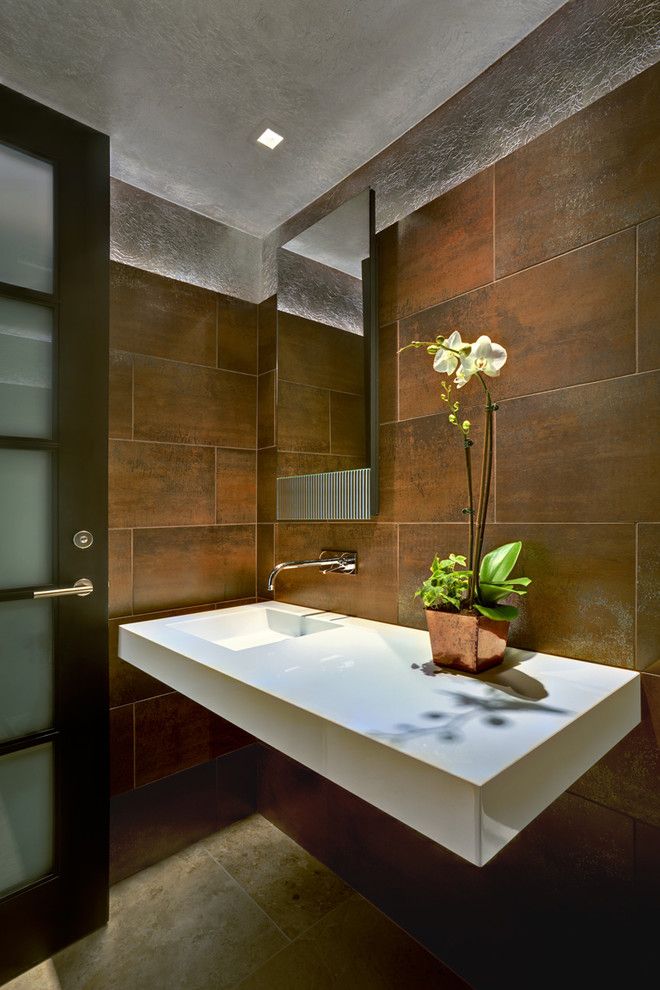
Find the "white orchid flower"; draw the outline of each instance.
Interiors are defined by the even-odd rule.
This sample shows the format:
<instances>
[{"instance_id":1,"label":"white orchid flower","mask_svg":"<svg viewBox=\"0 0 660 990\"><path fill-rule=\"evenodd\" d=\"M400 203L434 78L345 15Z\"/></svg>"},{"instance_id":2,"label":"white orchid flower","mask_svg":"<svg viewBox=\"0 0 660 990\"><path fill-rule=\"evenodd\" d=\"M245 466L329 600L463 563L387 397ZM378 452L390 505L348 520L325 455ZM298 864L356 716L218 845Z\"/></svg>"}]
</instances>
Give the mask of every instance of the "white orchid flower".
<instances>
[{"instance_id":1,"label":"white orchid flower","mask_svg":"<svg viewBox=\"0 0 660 990\"><path fill-rule=\"evenodd\" d=\"M454 380L454 383L459 389L466 385L475 372L466 370L464 363L458 366Z\"/></svg>"},{"instance_id":2,"label":"white orchid flower","mask_svg":"<svg viewBox=\"0 0 660 990\"><path fill-rule=\"evenodd\" d=\"M451 335L445 339L444 344L440 348L435 355L433 366L434 370L439 373L450 375L456 370L460 360L459 356L450 351L459 351L466 346L463 342L459 331L453 331ZM444 349L448 348L452 350Z\"/></svg>"},{"instance_id":3,"label":"white orchid flower","mask_svg":"<svg viewBox=\"0 0 660 990\"><path fill-rule=\"evenodd\" d=\"M461 382L463 386L471 376L478 373L483 373L490 377L498 377L501 369L507 360L507 352L501 345L492 342L488 336L482 334L471 347L470 353L462 358L457 376L466 379ZM459 385L458 379L455 384Z\"/></svg>"}]
</instances>

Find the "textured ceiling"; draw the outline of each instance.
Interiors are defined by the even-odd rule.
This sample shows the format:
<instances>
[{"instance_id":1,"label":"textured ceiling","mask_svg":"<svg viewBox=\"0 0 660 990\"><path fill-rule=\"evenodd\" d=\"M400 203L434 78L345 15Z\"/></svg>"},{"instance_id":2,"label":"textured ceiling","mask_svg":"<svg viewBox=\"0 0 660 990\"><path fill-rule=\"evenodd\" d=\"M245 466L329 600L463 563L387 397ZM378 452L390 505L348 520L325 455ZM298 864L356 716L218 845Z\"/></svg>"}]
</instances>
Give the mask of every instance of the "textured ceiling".
<instances>
[{"instance_id":1,"label":"textured ceiling","mask_svg":"<svg viewBox=\"0 0 660 990\"><path fill-rule=\"evenodd\" d=\"M263 0L5 0L0 5L0 78L6 84L112 135L112 175L140 188L252 234L263 236L371 158L489 66L562 4L561 0ZM285 141L273 152L254 142L266 125L284 135Z\"/></svg>"}]
</instances>

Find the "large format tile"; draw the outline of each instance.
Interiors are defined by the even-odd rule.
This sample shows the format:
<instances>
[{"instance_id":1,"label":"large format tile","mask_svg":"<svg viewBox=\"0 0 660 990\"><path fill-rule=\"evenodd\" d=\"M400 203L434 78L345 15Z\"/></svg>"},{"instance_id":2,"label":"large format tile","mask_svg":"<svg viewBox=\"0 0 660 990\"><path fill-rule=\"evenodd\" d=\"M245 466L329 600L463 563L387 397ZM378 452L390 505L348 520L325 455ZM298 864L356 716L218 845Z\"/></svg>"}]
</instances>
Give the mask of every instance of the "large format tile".
<instances>
[{"instance_id":1,"label":"large format tile","mask_svg":"<svg viewBox=\"0 0 660 990\"><path fill-rule=\"evenodd\" d=\"M660 367L660 216L638 227L638 322L639 344L639 371L652 370Z\"/></svg>"},{"instance_id":2,"label":"large format tile","mask_svg":"<svg viewBox=\"0 0 660 990\"><path fill-rule=\"evenodd\" d=\"M204 845L214 857L247 891L288 937L294 938L306 930L352 893L350 888L291 839L260 815L254 815L248 819L238 822L205 840Z\"/></svg>"},{"instance_id":3,"label":"large format tile","mask_svg":"<svg viewBox=\"0 0 660 990\"><path fill-rule=\"evenodd\" d=\"M257 518L259 522L274 522L276 517L276 489L277 463L278 457L277 450L274 446L257 451Z\"/></svg>"},{"instance_id":4,"label":"large format tile","mask_svg":"<svg viewBox=\"0 0 660 990\"><path fill-rule=\"evenodd\" d=\"M278 415L277 444L279 449L314 453L330 452L330 393L326 390L280 380L278 384Z\"/></svg>"},{"instance_id":5,"label":"large format tile","mask_svg":"<svg viewBox=\"0 0 660 990\"><path fill-rule=\"evenodd\" d=\"M642 722L581 778L571 789L576 793L655 827L660 827L660 789L658 785L660 778L660 676L644 672L641 676L642 696Z\"/></svg>"},{"instance_id":6,"label":"large format tile","mask_svg":"<svg viewBox=\"0 0 660 990\"><path fill-rule=\"evenodd\" d=\"M117 884L112 890L110 898L110 919L107 927L89 936L55 956L54 963L62 986L70 990L89 990L94 987L110 990L182 990L220 990L232 987L251 970L286 944L286 939L240 887L202 848L194 847Z\"/></svg>"},{"instance_id":7,"label":"large format tile","mask_svg":"<svg viewBox=\"0 0 660 990\"><path fill-rule=\"evenodd\" d=\"M121 440L109 440L109 523L111 527L129 527L195 525L211 524L215 522L215 454L213 448L175 444L134 442Z\"/></svg>"},{"instance_id":8,"label":"large format tile","mask_svg":"<svg viewBox=\"0 0 660 990\"><path fill-rule=\"evenodd\" d=\"M232 297L220 294L217 297L217 325L218 343L217 364L219 368L251 374L256 374L258 361L257 346L257 305Z\"/></svg>"},{"instance_id":9,"label":"large format tile","mask_svg":"<svg viewBox=\"0 0 660 990\"><path fill-rule=\"evenodd\" d=\"M258 373L262 374L275 369L277 364L277 303L276 296L272 296L258 304Z\"/></svg>"},{"instance_id":10,"label":"large format tile","mask_svg":"<svg viewBox=\"0 0 660 990\"><path fill-rule=\"evenodd\" d=\"M110 802L110 882L113 884L184 849L191 844L212 833L218 828L217 807L217 761L213 760L112 798ZM220 759L232 762L245 751L239 750Z\"/></svg>"},{"instance_id":11,"label":"large format tile","mask_svg":"<svg viewBox=\"0 0 660 990\"><path fill-rule=\"evenodd\" d=\"M486 531L485 550L520 539L523 543L521 557L514 573L527 575L533 580L526 597L519 602L520 616L511 627L510 642L512 646L632 668L634 660L635 568L634 529L633 525L508 524L490 523ZM459 525L436 524L432 525L400 525L399 530L399 622L419 628L426 628L423 606L413 593L425 577L434 555L447 556L449 552L467 553L467 528Z\"/></svg>"},{"instance_id":12,"label":"large format tile","mask_svg":"<svg viewBox=\"0 0 660 990\"><path fill-rule=\"evenodd\" d=\"M394 323L379 328L379 416L381 424L398 420L398 378L399 374L398 335L398 324Z\"/></svg>"},{"instance_id":13,"label":"large format tile","mask_svg":"<svg viewBox=\"0 0 660 990\"><path fill-rule=\"evenodd\" d=\"M349 987L353 990L399 990L403 987L428 987L437 990L469 990L466 984L374 907L361 897L353 895L310 929L239 984L240 990L339 990Z\"/></svg>"},{"instance_id":14,"label":"large format tile","mask_svg":"<svg viewBox=\"0 0 660 990\"><path fill-rule=\"evenodd\" d=\"M122 352L111 351L109 359L109 436L113 438L131 439L132 435L133 389L133 355Z\"/></svg>"},{"instance_id":15,"label":"large format tile","mask_svg":"<svg viewBox=\"0 0 660 990\"><path fill-rule=\"evenodd\" d=\"M134 786L134 706L130 704L117 708L111 708L109 716L110 728L110 795L115 795L131 790Z\"/></svg>"},{"instance_id":16,"label":"large format tile","mask_svg":"<svg viewBox=\"0 0 660 990\"><path fill-rule=\"evenodd\" d=\"M652 521L658 517L658 476L655 467L660 456L660 441L656 424L660 421L659 373L647 373L547 393L503 401L497 414L497 518L503 521L599 522Z\"/></svg>"},{"instance_id":17,"label":"large format tile","mask_svg":"<svg viewBox=\"0 0 660 990\"><path fill-rule=\"evenodd\" d=\"M110 530L108 534L108 611L110 617L128 615L132 614L132 534L129 529L122 530Z\"/></svg>"},{"instance_id":18,"label":"large format tile","mask_svg":"<svg viewBox=\"0 0 660 990\"><path fill-rule=\"evenodd\" d=\"M491 281L493 276L493 169L486 169L383 231L379 236L379 268L380 324L384 325L434 305L444 300Z\"/></svg>"},{"instance_id":19,"label":"large format tile","mask_svg":"<svg viewBox=\"0 0 660 990\"><path fill-rule=\"evenodd\" d=\"M278 313L278 365L279 379L306 385L358 394L364 391L364 340L362 336L339 330L317 322L287 313Z\"/></svg>"},{"instance_id":20,"label":"large format tile","mask_svg":"<svg viewBox=\"0 0 660 990\"><path fill-rule=\"evenodd\" d=\"M259 448L269 447L275 445L276 399L276 372L272 371L259 376L258 381L258 426L257 433L258 437L257 444Z\"/></svg>"},{"instance_id":21,"label":"large format tile","mask_svg":"<svg viewBox=\"0 0 660 990\"><path fill-rule=\"evenodd\" d=\"M257 525L257 596L262 597L270 597L272 593L267 590L267 583L268 577L274 565L274 524L268 523Z\"/></svg>"},{"instance_id":22,"label":"large format tile","mask_svg":"<svg viewBox=\"0 0 660 990\"><path fill-rule=\"evenodd\" d=\"M110 339L112 347L121 350L195 364L216 366L216 293L185 282L178 281L115 262L111 262L110 297Z\"/></svg>"},{"instance_id":23,"label":"large format tile","mask_svg":"<svg viewBox=\"0 0 660 990\"><path fill-rule=\"evenodd\" d=\"M134 435L136 439L181 443L253 448L256 444L256 377L228 371L200 367L152 358L136 357L134 367Z\"/></svg>"},{"instance_id":24,"label":"large format tile","mask_svg":"<svg viewBox=\"0 0 660 990\"><path fill-rule=\"evenodd\" d=\"M327 472L350 470L364 466L364 456L358 457L333 453L312 453L293 451L279 451L277 457L277 477L290 477Z\"/></svg>"},{"instance_id":25,"label":"large format tile","mask_svg":"<svg viewBox=\"0 0 660 990\"><path fill-rule=\"evenodd\" d=\"M384 521L460 521L466 519L462 511L467 505L464 445L458 429L448 423L447 416L443 414L387 424L380 430L380 481L381 509L379 518ZM478 489L481 449L481 419L479 409L464 403L461 413L473 423L472 435L474 439L472 453L474 485Z\"/></svg>"},{"instance_id":26,"label":"large format tile","mask_svg":"<svg viewBox=\"0 0 660 990\"><path fill-rule=\"evenodd\" d=\"M134 530L134 610L138 612L177 608L208 602L216 602L254 596L255 568L255 538L253 525L210 526Z\"/></svg>"},{"instance_id":27,"label":"large format tile","mask_svg":"<svg viewBox=\"0 0 660 990\"><path fill-rule=\"evenodd\" d=\"M367 411L365 397L361 395L357 396L338 392L330 392L330 448L332 453L356 457L366 464L366 441L365 432Z\"/></svg>"},{"instance_id":28,"label":"large format tile","mask_svg":"<svg viewBox=\"0 0 660 990\"><path fill-rule=\"evenodd\" d=\"M219 448L216 452L216 522L221 523L256 523L257 469L255 451Z\"/></svg>"},{"instance_id":29,"label":"large format tile","mask_svg":"<svg viewBox=\"0 0 660 990\"><path fill-rule=\"evenodd\" d=\"M660 157L660 67L655 66L558 125L497 163L495 167L495 220L496 270L498 276L517 271L660 213L660 183L658 179L658 164Z\"/></svg>"},{"instance_id":30,"label":"large format tile","mask_svg":"<svg viewBox=\"0 0 660 990\"><path fill-rule=\"evenodd\" d=\"M204 762L248 744L252 739L247 733L184 696L173 692L138 702L135 706L135 783L137 787Z\"/></svg>"},{"instance_id":31,"label":"large format tile","mask_svg":"<svg viewBox=\"0 0 660 990\"><path fill-rule=\"evenodd\" d=\"M635 372L635 230L628 230L436 306L400 323L400 347L414 340L433 340L439 333L448 336L453 329L460 329L463 339L471 342L484 333L507 348L509 358L498 379L489 381L494 398L507 398ZM400 355L400 419L437 412L440 408L440 376L432 370L432 360L424 351L410 350ZM478 388L478 382L471 382L468 389Z\"/></svg>"},{"instance_id":32,"label":"large format tile","mask_svg":"<svg viewBox=\"0 0 660 990\"><path fill-rule=\"evenodd\" d=\"M274 594L277 600L388 622L396 622L396 526L357 522L353 523L279 523L276 527L276 560L297 560L314 558L324 549L356 550L358 555L358 573L353 575L319 573L315 569L295 570L280 573Z\"/></svg>"},{"instance_id":33,"label":"large format tile","mask_svg":"<svg viewBox=\"0 0 660 990\"><path fill-rule=\"evenodd\" d=\"M637 634L636 667L641 670L647 669L660 660L660 585L658 579L660 572L660 523L654 524L638 524L637 582Z\"/></svg>"}]
</instances>

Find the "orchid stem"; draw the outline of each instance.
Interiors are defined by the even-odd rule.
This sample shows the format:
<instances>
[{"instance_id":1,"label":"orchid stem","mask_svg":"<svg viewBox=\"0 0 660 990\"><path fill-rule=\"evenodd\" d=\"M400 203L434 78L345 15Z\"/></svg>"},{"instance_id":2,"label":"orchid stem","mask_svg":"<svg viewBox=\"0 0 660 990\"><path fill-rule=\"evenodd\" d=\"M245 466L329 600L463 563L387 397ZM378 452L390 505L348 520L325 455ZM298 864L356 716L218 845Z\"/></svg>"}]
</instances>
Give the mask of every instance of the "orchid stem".
<instances>
[{"instance_id":1,"label":"orchid stem","mask_svg":"<svg viewBox=\"0 0 660 990\"><path fill-rule=\"evenodd\" d=\"M470 567L473 556L475 537L473 489L471 461L471 449L472 441L465 437L464 444L468 492L469 534L469 540L468 561ZM472 609L474 596L474 571L470 575L468 589L468 607Z\"/></svg>"},{"instance_id":2,"label":"orchid stem","mask_svg":"<svg viewBox=\"0 0 660 990\"><path fill-rule=\"evenodd\" d=\"M484 540L492 472L492 459L493 447L492 443L493 423L493 413L497 407L493 405L489 390L481 374L477 375L484 389L487 401L484 446L482 462L477 529L477 537L474 544L470 565L473 572L471 580L471 589L472 593L471 606L474 601L474 596L479 594L479 572Z\"/></svg>"}]
</instances>

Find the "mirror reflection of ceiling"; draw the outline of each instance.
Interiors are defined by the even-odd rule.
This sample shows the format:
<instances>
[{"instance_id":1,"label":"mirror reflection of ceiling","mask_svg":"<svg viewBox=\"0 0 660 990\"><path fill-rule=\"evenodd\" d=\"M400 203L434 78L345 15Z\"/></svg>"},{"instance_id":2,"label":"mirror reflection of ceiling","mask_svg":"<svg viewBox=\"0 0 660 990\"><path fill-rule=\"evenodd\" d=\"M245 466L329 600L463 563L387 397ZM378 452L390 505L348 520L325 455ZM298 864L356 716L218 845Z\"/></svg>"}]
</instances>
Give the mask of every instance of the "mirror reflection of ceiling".
<instances>
[{"instance_id":1,"label":"mirror reflection of ceiling","mask_svg":"<svg viewBox=\"0 0 660 990\"><path fill-rule=\"evenodd\" d=\"M362 261L369 256L369 192L366 190L361 194L352 198L284 245L286 250L302 256L361 280L362 276Z\"/></svg>"},{"instance_id":2,"label":"mirror reflection of ceiling","mask_svg":"<svg viewBox=\"0 0 660 990\"><path fill-rule=\"evenodd\" d=\"M3 83L111 135L112 175L158 196L260 237L308 205L419 122L503 55L563 4L561 0L354 0L134 0L4 0L0 6L0 78ZM266 126L285 136L273 152L255 142Z\"/></svg>"}]
</instances>

